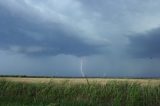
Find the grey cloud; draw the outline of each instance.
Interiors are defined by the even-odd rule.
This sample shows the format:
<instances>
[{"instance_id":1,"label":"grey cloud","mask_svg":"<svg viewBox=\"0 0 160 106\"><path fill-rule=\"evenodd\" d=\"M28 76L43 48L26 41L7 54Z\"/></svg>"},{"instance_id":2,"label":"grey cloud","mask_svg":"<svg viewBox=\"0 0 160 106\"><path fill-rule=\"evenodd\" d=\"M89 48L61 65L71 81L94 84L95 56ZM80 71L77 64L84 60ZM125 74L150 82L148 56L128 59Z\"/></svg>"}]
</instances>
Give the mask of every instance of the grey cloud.
<instances>
[{"instance_id":1,"label":"grey cloud","mask_svg":"<svg viewBox=\"0 0 160 106\"><path fill-rule=\"evenodd\" d=\"M128 47L129 52L134 56L140 58L160 58L160 28L155 28L157 29L154 29L150 31L140 34L137 34L134 36L129 37L129 39L130 43Z\"/></svg>"},{"instance_id":2,"label":"grey cloud","mask_svg":"<svg viewBox=\"0 0 160 106\"><path fill-rule=\"evenodd\" d=\"M122 34L122 36L131 32L143 32L150 29L158 27L159 23L160 23L159 18L160 15L158 11L159 11L159 7L160 1L158 0L140 0L142 1L136 0L131 1L129 0L99 0L97 3L97 0L88 1L86 0L79 0L82 1L84 8L86 8L86 11L90 11L88 13L96 14L92 16L100 19L99 23L101 23L100 28L103 29L103 27L105 28L102 32L108 33L112 33L109 35L114 36L118 36ZM102 26L101 25L105 24L106 25Z\"/></svg>"},{"instance_id":3,"label":"grey cloud","mask_svg":"<svg viewBox=\"0 0 160 106\"><path fill-rule=\"evenodd\" d=\"M159 27L160 21L160 16L159 7L160 1L158 0L118 0L46 0L0 0L0 69L0 73L5 74L19 74L42 75L51 75L57 73L56 75L76 75L81 76L80 71L80 62L82 57L85 58L83 69L87 75L93 75L102 76L106 74L106 76L160 76L159 55L159 28L152 30L151 29ZM133 33L137 33L131 37L127 37L125 36ZM129 57L131 53L133 57ZM153 59L149 59L152 55ZM145 32L150 29L151 31ZM38 58L34 57L38 55ZM126 52L126 47L128 48Z\"/></svg>"},{"instance_id":4,"label":"grey cloud","mask_svg":"<svg viewBox=\"0 0 160 106\"><path fill-rule=\"evenodd\" d=\"M20 14L11 14L11 12L6 9L1 7L0 10L0 48L4 50L7 50L22 53L29 55L42 55L46 56L51 55L65 54L79 56L85 56L94 54L99 53L99 48L103 45L89 44L82 39L77 37L75 32L66 27L66 26L59 23L44 23L40 21L34 20L28 21L26 17L26 19L22 18Z\"/></svg>"}]
</instances>

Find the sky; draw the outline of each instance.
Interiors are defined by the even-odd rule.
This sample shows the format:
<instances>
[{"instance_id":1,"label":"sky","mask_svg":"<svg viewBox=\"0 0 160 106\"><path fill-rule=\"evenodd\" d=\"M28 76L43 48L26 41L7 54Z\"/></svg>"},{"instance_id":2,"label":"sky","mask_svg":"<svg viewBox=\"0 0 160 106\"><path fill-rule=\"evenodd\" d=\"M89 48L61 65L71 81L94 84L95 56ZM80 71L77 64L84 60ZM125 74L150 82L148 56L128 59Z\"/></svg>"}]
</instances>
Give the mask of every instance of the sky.
<instances>
[{"instance_id":1,"label":"sky","mask_svg":"<svg viewBox=\"0 0 160 106\"><path fill-rule=\"evenodd\" d=\"M34 75L57 76L81 76L81 62L83 59L83 71L86 76L96 76L105 77L103 76L122 77L126 76L133 77L160 77L160 5L160 0L0 0L0 75Z\"/></svg>"}]
</instances>

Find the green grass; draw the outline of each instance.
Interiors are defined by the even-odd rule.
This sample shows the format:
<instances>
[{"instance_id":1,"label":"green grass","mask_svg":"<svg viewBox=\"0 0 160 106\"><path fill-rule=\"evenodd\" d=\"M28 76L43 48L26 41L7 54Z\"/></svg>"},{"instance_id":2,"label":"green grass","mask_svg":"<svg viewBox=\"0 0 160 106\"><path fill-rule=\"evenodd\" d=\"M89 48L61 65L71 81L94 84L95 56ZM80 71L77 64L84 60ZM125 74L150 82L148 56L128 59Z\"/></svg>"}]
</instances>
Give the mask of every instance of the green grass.
<instances>
[{"instance_id":1,"label":"green grass","mask_svg":"<svg viewBox=\"0 0 160 106\"><path fill-rule=\"evenodd\" d=\"M96 83L88 85L86 84L70 84L66 82L59 84L51 82L52 83L46 83L42 84L36 83L29 83L11 82L3 80L0 80L0 106L160 106L160 85L158 86L141 86L141 85L137 83L117 82L110 82L104 85L102 84L96 84Z\"/></svg>"}]
</instances>

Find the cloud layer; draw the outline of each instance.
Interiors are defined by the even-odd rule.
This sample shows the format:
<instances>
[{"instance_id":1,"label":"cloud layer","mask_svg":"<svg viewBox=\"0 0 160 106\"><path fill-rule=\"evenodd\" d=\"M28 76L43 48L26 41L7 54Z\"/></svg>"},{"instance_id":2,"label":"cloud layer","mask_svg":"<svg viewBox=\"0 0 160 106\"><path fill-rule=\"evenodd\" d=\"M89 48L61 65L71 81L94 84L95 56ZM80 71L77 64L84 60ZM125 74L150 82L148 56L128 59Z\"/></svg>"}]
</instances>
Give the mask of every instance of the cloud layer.
<instances>
[{"instance_id":1,"label":"cloud layer","mask_svg":"<svg viewBox=\"0 0 160 106\"><path fill-rule=\"evenodd\" d=\"M132 55L136 57L143 58L159 58L160 56L160 41L159 43L160 39L160 28L155 28L157 29L154 29L150 31L145 32L140 34L136 34L136 36L134 36L130 37L130 41L129 50Z\"/></svg>"},{"instance_id":2,"label":"cloud layer","mask_svg":"<svg viewBox=\"0 0 160 106\"><path fill-rule=\"evenodd\" d=\"M20 53L42 55L51 55L66 54L78 56L86 56L99 53L106 54L108 51L113 52L119 48L124 46L128 43L126 35L133 33L140 33L157 27L160 22L158 18L160 15L157 10L159 7L159 1L155 0L155 1L146 0L148 1L140 1L136 0L131 2L128 0L113 1L109 1L101 0L98 2L94 0L90 2L83 0L67 0L63 2L55 0L40 1L24 0L20 1L16 0L6 0L4 1L0 1L1 22L0 26L1 30L1 48L7 50L16 51ZM154 6L154 8L150 8L150 6Z\"/></svg>"},{"instance_id":3,"label":"cloud layer","mask_svg":"<svg viewBox=\"0 0 160 106\"><path fill-rule=\"evenodd\" d=\"M79 56L86 56L99 53L99 47L107 46L107 43L102 45L101 42L97 44L91 42L89 43L85 41L85 38L80 38L81 35L75 31L70 29L72 28L71 27L67 28L67 24L66 26L65 23L57 21L56 23L56 19L58 14L55 14L55 18L53 15L53 19L44 21L43 19L37 19L36 21L37 16L32 19L34 14L32 12L27 11L29 7L36 11L35 6L33 9L32 5L27 4L28 2L14 2L14 4L19 6L23 3L26 5L26 8L22 11L15 10L15 13L14 11L2 6L1 9L0 13L1 13L0 17L2 21L1 20L0 26L1 28L0 33L0 39L1 49L22 53L29 55L52 55L65 54ZM45 19L48 16L41 17L39 12L39 18L40 17ZM8 2L4 4L6 5L10 2ZM16 7L20 9L22 8L18 7Z\"/></svg>"},{"instance_id":4,"label":"cloud layer","mask_svg":"<svg viewBox=\"0 0 160 106\"><path fill-rule=\"evenodd\" d=\"M133 0L135 1L127 0L94 0L90 1L84 0L42 0L0 0L0 58L4 58L0 62L0 74L5 72L10 73L19 73L42 74L48 75L53 72L50 70L59 70L59 75L80 75L79 70L79 66L81 58L86 58L86 62L85 69L89 75L101 75L106 74L110 76L155 76L160 75L159 69L160 69L159 63L160 51L159 43L160 37L159 38L160 30L160 6L160 0ZM9 71L13 69L16 71ZM1 70L6 70L2 72Z\"/></svg>"}]
</instances>

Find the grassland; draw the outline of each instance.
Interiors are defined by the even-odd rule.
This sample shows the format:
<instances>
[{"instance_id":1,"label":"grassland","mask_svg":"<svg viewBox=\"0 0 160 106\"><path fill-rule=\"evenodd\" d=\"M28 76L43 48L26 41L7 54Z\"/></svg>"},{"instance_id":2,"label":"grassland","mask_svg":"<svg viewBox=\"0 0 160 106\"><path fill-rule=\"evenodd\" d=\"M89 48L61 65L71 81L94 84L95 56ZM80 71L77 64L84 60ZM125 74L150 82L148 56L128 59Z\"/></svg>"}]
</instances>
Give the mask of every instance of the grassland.
<instances>
[{"instance_id":1,"label":"grassland","mask_svg":"<svg viewBox=\"0 0 160 106\"><path fill-rule=\"evenodd\" d=\"M90 84L89 85L87 84L85 79L69 79L49 78L0 78L0 106L160 106L160 80L156 79L121 79L89 79Z\"/></svg>"},{"instance_id":2,"label":"grassland","mask_svg":"<svg viewBox=\"0 0 160 106\"><path fill-rule=\"evenodd\" d=\"M58 84L66 82L69 84L86 84L87 82L85 78L24 78L18 77L20 78L16 77L0 77L0 80L4 80L17 82L30 83L49 83L51 82L56 83L60 83ZM120 78L88 78L88 80L90 83L94 83L105 84L109 82L115 82L113 81L124 82L135 83L139 83L141 85L148 85L155 86L160 85L160 79L132 79L122 78L124 79Z\"/></svg>"}]
</instances>

